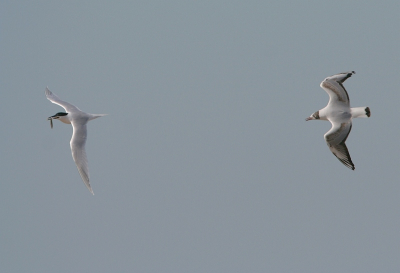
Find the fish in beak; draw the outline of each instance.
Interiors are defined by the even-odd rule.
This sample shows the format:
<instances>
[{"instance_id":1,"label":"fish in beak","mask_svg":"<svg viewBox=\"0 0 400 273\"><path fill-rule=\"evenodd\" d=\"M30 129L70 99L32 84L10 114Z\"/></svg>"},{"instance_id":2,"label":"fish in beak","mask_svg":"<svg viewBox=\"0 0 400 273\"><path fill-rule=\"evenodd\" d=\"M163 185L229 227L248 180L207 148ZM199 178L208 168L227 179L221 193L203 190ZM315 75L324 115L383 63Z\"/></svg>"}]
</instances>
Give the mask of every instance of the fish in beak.
<instances>
[{"instance_id":1,"label":"fish in beak","mask_svg":"<svg viewBox=\"0 0 400 273\"><path fill-rule=\"evenodd\" d=\"M53 129L53 126L52 117L49 117L48 120L50 120L51 129Z\"/></svg>"}]
</instances>

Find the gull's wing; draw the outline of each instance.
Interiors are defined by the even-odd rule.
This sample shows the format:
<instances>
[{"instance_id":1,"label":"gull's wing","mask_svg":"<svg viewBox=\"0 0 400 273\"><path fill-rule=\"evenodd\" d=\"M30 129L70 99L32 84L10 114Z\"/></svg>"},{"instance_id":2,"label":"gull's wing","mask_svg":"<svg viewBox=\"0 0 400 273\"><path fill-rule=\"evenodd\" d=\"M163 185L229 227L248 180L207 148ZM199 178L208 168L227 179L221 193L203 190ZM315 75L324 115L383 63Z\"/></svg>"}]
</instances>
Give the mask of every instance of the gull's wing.
<instances>
[{"instance_id":1,"label":"gull's wing","mask_svg":"<svg viewBox=\"0 0 400 273\"><path fill-rule=\"evenodd\" d=\"M328 94L330 98L328 105L334 103L343 103L347 105L349 105L350 100L347 92L343 85L343 82L350 77L356 72L352 71L350 72L340 73L326 78L321 82L320 87L324 89Z\"/></svg>"},{"instance_id":2,"label":"gull's wing","mask_svg":"<svg viewBox=\"0 0 400 273\"><path fill-rule=\"evenodd\" d=\"M45 94L48 100L49 100L53 103L58 105L62 107L68 112L80 111L81 110L77 107L69 103L62 100L56 95L54 94L46 87Z\"/></svg>"},{"instance_id":3,"label":"gull's wing","mask_svg":"<svg viewBox=\"0 0 400 273\"><path fill-rule=\"evenodd\" d=\"M94 194L90 185L89 181L89 177L88 162L85 149L85 145L87 136L87 129L86 125L87 121L78 120L80 121L72 121L73 130L73 134L70 143L73 158L83 181L91 193Z\"/></svg>"},{"instance_id":4,"label":"gull's wing","mask_svg":"<svg viewBox=\"0 0 400 273\"><path fill-rule=\"evenodd\" d=\"M325 139L330 150L338 159L340 161L347 167L354 170L355 168L347 148L345 142L351 130L352 126L351 121L341 123L337 122L332 122L332 127L324 136Z\"/></svg>"}]
</instances>

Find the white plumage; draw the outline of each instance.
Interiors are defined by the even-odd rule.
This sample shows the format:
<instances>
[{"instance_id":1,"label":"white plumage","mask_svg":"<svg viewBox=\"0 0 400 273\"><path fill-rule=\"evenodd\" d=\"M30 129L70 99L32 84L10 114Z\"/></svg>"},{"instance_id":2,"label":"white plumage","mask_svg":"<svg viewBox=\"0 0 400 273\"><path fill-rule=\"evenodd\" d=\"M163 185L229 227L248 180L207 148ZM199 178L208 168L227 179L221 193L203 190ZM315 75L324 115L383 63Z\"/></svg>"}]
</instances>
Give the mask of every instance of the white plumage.
<instances>
[{"instance_id":1,"label":"white plumage","mask_svg":"<svg viewBox=\"0 0 400 273\"><path fill-rule=\"evenodd\" d=\"M66 113L60 112L48 118L51 122L52 127L52 120L57 119L63 122L63 123L72 124L73 132L70 144L73 158L82 179L85 184L91 193L94 194L89 181L89 177L88 162L86 154L85 147L87 136L87 122L96 118L106 115L107 114L92 114L86 113L82 111L77 107L69 103L62 100L57 96L51 92L47 87L45 93L48 100L55 104L59 105L65 109Z\"/></svg>"},{"instance_id":2,"label":"white plumage","mask_svg":"<svg viewBox=\"0 0 400 273\"><path fill-rule=\"evenodd\" d=\"M342 83L356 72L352 71L351 72L341 73L325 78L320 85L328 94L330 98L327 106L324 108L314 113L305 120L314 120L318 119L331 121L332 127L324 136L326 142L331 152L347 167L353 170L355 169L354 165L352 161L345 142L352 128L352 119L360 117L370 117L370 111L369 107L363 107L351 108L348 94Z\"/></svg>"}]
</instances>

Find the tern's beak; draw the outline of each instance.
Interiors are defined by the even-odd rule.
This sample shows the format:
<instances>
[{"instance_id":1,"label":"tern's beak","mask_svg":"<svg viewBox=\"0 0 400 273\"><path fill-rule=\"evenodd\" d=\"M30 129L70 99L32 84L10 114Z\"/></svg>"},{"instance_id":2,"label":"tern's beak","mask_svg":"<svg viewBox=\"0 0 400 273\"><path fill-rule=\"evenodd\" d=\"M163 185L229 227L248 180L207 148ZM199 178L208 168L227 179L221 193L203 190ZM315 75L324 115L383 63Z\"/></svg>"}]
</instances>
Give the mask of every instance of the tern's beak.
<instances>
[{"instance_id":1,"label":"tern's beak","mask_svg":"<svg viewBox=\"0 0 400 273\"><path fill-rule=\"evenodd\" d=\"M313 120L315 118L311 116L305 119L306 121Z\"/></svg>"}]
</instances>

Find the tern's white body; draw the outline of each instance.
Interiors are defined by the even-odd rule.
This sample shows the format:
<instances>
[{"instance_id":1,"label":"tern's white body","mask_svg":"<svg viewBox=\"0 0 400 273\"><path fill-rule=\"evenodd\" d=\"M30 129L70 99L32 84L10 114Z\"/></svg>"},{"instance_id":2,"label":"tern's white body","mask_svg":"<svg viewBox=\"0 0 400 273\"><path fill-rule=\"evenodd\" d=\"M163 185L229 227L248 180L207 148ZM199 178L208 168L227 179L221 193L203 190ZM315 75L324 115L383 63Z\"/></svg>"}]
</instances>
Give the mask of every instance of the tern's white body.
<instances>
[{"instance_id":1,"label":"tern's white body","mask_svg":"<svg viewBox=\"0 0 400 273\"><path fill-rule=\"evenodd\" d=\"M89 176L88 163L85 149L85 145L87 136L87 122L94 119L106 115L104 114L92 114L86 113L82 111L77 107L69 103L62 100L57 96L51 92L47 87L45 93L48 100L55 104L59 105L65 109L66 113L58 113L48 119L57 119L67 124L72 124L73 130L73 134L70 143L73 158L83 181L91 193L94 194L89 182Z\"/></svg>"},{"instance_id":2,"label":"tern's white body","mask_svg":"<svg viewBox=\"0 0 400 273\"><path fill-rule=\"evenodd\" d=\"M353 74L356 72L352 71L351 72L341 73L328 77L322 81L320 86L328 93L330 99L326 107L314 113L308 118L305 120L312 120L316 119L327 120L331 122L332 127L324 136L328 146L332 153L347 167L354 170L355 168L347 148L345 142L352 128L352 119L360 117L370 117L370 111L369 107L361 107L351 108L348 94L342 83Z\"/></svg>"}]
</instances>

